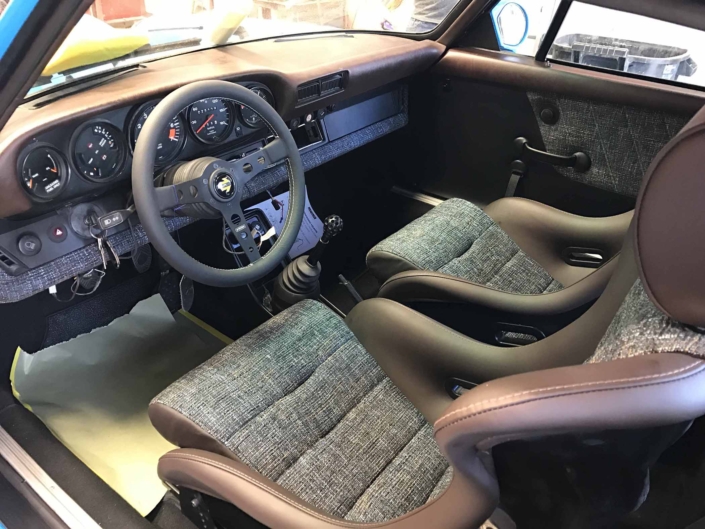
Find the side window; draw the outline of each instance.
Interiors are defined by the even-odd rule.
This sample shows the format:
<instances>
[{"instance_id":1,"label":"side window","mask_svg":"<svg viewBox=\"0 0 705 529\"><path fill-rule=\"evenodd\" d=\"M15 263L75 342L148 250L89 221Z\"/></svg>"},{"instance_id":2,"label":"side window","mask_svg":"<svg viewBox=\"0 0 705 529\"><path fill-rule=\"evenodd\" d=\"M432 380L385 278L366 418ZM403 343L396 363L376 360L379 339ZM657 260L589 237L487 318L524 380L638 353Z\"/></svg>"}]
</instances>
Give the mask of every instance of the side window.
<instances>
[{"instance_id":1,"label":"side window","mask_svg":"<svg viewBox=\"0 0 705 529\"><path fill-rule=\"evenodd\" d=\"M616 71L663 80L680 82L705 87L705 70L698 71L698 64L705 62L705 32L656 19L573 1L546 58L557 61Z\"/></svg>"},{"instance_id":2,"label":"side window","mask_svg":"<svg viewBox=\"0 0 705 529\"><path fill-rule=\"evenodd\" d=\"M502 0L491 10L491 16L495 29L500 49L534 57L548 29L561 0Z\"/></svg>"},{"instance_id":3,"label":"side window","mask_svg":"<svg viewBox=\"0 0 705 529\"><path fill-rule=\"evenodd\" d=\"M491 13L500 49L555 62L618 72L666 81L705 87L705 68L698 70L698 64L705 64L705 32L644 16L580 2L574 1L554 19L561 0L499 0ZM551 33L556 35L548 47L541 45L553 22L559 28L551 28Z\"/></svg>"}]
</instances>

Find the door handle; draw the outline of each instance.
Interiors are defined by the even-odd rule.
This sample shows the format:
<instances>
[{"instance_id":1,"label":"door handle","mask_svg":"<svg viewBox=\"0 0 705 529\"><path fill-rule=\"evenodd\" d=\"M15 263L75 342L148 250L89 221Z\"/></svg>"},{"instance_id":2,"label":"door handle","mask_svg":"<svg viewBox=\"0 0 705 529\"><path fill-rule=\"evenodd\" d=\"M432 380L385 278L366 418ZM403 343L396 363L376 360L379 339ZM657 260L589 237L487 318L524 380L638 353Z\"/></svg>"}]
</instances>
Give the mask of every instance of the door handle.
<instances>
[{"instance_id":1,"label":"door handle","mask_svg":"<svg viewBox=\"0 0 705 529\"><path fill-rule=\"evenodd\" d=\"M554 154L536 149L530 146L528 140L523 137L519 137L514 140L514 145L520 158L541 162L556 166L573 168L577 172L585 172L591 168L591 161L588 155L583 152L578 152L567 156Z\"/></svg>"}]
</instances>

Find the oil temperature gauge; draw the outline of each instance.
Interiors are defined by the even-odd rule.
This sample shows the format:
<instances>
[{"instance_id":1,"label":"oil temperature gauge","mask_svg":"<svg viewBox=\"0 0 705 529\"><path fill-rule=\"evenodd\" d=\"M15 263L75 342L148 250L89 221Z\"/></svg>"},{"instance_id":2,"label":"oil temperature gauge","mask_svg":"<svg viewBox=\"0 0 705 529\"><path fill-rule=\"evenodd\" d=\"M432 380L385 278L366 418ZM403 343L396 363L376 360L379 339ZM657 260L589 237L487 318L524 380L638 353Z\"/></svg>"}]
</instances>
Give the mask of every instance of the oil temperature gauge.
<instances>
[{"instance_id":1,"label":"oil temperature gauge","mask_svg":"<svg viewBox=\"0 0 705 529\"><path fill-rule=\"evenodd\" d=\"M27 154L22 164L22 182L26 190L33 196L41 200L51 200L61 192L66 184L68 175L66 163L60 153L52 147L41 146L36 148Z\"/></svg>"}]
</instances>

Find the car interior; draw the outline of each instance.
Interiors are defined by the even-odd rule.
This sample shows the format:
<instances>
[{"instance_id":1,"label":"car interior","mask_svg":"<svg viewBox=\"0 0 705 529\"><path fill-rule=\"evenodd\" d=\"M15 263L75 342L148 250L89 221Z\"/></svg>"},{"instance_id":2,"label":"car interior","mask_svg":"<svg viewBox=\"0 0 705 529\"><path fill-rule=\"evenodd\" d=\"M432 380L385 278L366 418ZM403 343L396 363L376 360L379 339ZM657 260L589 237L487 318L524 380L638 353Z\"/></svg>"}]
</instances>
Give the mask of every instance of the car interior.
<instances>
[{"instance_id":1,"label":"car interior","mask_svg":"<svg viewBox=\"0 0 705 529\"><path fill-rule=\"evenodd\" d=\"M116 54L124 60L86 72L66 50L88 18L96 15L101 0L40 0L30 9L13 0L0 13L0 31L27 8L19 33L0 57L0 462L0 529L33 528L247 529L262 528L644 529L705 527L705 280L705 107L705 79L696 68L705 43L705 7L689 0L626 2L614 0L462 0L449 6L438 24L422 17L405 30L389 17L375 27L323 25L309 30L283 29L276 1L247 11L267 14L228 32L223 42L180 48L172 42L142 57L146 40ZM257 36L255 22L277 24L271 35ZM127 31L124 20L99 31Z\"/></svg>"}]
</instances>

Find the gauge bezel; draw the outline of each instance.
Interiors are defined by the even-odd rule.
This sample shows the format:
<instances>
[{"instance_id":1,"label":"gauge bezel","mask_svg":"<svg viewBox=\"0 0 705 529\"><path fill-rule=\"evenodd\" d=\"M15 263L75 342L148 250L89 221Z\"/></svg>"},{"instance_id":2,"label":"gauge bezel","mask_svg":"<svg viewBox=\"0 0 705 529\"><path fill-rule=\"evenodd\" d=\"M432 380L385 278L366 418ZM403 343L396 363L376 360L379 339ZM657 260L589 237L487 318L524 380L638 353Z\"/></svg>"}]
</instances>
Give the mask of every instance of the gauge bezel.
<instances>
[{"instance_id":1,"label":"gauge bezel","mask_svg":"<svg viewBox=\"0 0 705 529\"><path fill-rule=\"evenodd\" d=\"M135 107L128 116L126 129L126 133L130 154L134 156L134 149L136 141L134 137L134 129L137 120L144 109L150 106L156 106L162 100L150 100ZM188 135L187 128L189 128L187 121L183 115L183 110L175 116L181 125L183 133L177 149L173 155L168 159L159 161L155 155L155 166L160 168L168 165L175 161L182 152L186 142L186 136Z\"/></svg>"},{"instance_id":2,"label":"gauge bezel","mask_svg":"<svg viewBox=\"0 0 705 529\"><path fill-rule=\"evenodd\" d=\"M254 91L254 89L262 90L268 94L271 101L265 100L269 105L276 109L275 104L276 102L273 94L271 90L265 85L257 83L248 83L241 85L251 91ZM237 107L237 120L241 123L246 127L253 130L257 130L265 127L267 124L262 121L256 125L251 125L243 118L242 114L242 110L238 104Z\"/></svg>"},{"instance_id":3,"label":"gauge bezel","mask_svg":"<svg viewBox=\"0 0 705 529\"><path fill-rule=\"evenodd\" d=\"M185 113L185 119L189 132L195 140L204 145L217 145L226 141L230 136L235 126L236 121L238 121L238 113L233 100L222 97L210 97L195 101L188 106ZM208 99L221 99L229 109L231 117L229 125L225 132L221 136L216 138L212 141L204 140L197 135L190 122L190 112L193 106L194 105Z\"/></svg>"},{"instance_id":4,"label":"gauge bezel","mask_svg":"<svg viewBox=\"0 0 705 529\"><path fill-rule=\"evenodd\" d=\"M84 123L76 128L71 138L69 147L70 157L73 168L82 179L91 183L102 184L111 182L118 178L122 175L129 152L131 152L123 130L112 122L107 120L94 120ZM112 128L116 133L115 140L121 144L121 156L116 168L115 174L109 177L97 178L86 176L81 170L76 158L76 148L78 137L88 128L94 127L96 125L102 125L108 128Z\"/></svg>"},{"instance_id":5,"label":"gauge bezel","mask_svg":"<svg viewBox=\"0 0 705 529\"><path fill-rule=\"evenodd\" d=\"M48 203L54 201L62 195L68 186L71 174L71 170L64 154L55 145L45 142L38 142L27 146L18 158L17 169L17 174L20 186L25 194L32 200L39 203ZM25 184L23 175L24 165L29 155L41 148L47 148L52 150L58 155L57 158L61 174L61 183L59 191L50 198L45 198L35 195Z\"/></svg>"}]
</instances>

